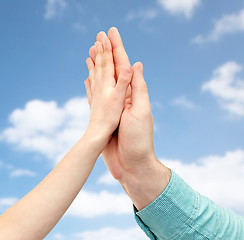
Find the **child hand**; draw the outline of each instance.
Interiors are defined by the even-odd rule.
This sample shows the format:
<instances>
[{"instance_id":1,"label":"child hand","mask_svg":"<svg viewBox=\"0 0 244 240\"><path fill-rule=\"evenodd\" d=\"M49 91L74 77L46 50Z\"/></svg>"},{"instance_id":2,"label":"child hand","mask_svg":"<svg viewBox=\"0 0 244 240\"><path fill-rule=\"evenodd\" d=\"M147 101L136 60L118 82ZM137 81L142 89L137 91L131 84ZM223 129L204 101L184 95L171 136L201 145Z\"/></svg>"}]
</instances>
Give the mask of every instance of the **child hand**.
<instances>
[{"instance_id":1,"label":"child hand","mask_svg":"<svg viewBox=\"0 0 244 240\"><path fill-rule=\"evenodd\" d=\"M94 135L98 136L102 140L104 147L106 146L116 128L118 127L124 106L125 98L127 89L131 81L132 75L132 69L130 65L124 65L120 74L117 83L114 76L115 74L111 43L107 37L106 37L102 43L98 42L95 43L96 54L95 61L95 66L91 57L86 60L89 72L89 78L85 82L86 90L90 100L90 106L91 108L89 125L87 131Z\"/></svg>"}]
</instances>

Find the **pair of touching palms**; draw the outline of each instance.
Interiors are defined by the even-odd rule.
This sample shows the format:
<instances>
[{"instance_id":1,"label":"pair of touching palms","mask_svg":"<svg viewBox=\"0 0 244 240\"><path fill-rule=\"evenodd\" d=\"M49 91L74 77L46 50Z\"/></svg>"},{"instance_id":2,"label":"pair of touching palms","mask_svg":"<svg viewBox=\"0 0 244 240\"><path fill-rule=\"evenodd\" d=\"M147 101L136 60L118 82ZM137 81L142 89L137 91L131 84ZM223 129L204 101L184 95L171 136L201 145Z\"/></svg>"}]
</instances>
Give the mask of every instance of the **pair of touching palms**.
<instances>
[{"instance_id":1,"label":"pair of touching palms","mask_svg":"<svg viewBox=\"0 0 244 240\"><path fill-rule=\"evenodd\" d=\"M130 190L134 185L133 192L136 186L140 189L140 184L144 186L142 182L146 174L150 174L150 169L155 168L156 164L160 169L161 165L155 157L153 142L153 118L151 110L147 87L143 75L143 67L142 63L138 62L131 66L119 33L117 29L113 27L108 32L108 37L105 32L100 32L97 36L97 40L94 46L91 47L89 52L90 56L87 60L87 64L89 71L89 77L85 82L86 90L91 112L90 125L96 125L96 122L104 122L101 131L109 131L113 133L104 144L105 147L102 156L106 165L115 179L119 180L127 193L132 199L134 203L139 209L145 206L139 202L141 201L139 196L133 198L133 194ZM101 103L99 99L106 99L106 102ZM106 96L106 98L100 97L100 94Z\"/></svg>"},{"instance_id":2,"label":"pair of touching palms","mask_svg":"<svg viewBox=\"0 0 244 240\"><path fill-rule=\"evenodd\" d=\"M32 190L23 197L0 216L0 239L13 240L21 239L30 240L41 240L51 231L69 207L82 188L89 176L98 157L101 153L110 172L120 183L138 210L142 209L159 196L169 182L171 171L158 161L154 153L153 140L153 121L147 87L143 77L143 67L140 62L131 67L117 28L111 28L108 33L108 38L104 32L98 33L96 45L90 48L90 56L87 60L89 71L89 77L85 83L91 113L88 128L82 137L44 179Z\"/></svg>"}]
</instances>

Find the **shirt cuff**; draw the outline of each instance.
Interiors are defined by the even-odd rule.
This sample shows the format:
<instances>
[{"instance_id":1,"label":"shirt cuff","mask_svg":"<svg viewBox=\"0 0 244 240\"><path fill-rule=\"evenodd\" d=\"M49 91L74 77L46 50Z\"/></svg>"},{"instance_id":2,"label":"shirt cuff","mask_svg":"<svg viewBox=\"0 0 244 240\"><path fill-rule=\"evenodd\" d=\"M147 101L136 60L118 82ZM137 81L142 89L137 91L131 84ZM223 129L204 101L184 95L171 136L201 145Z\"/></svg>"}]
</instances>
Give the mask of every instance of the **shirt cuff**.
<instances>
[{"instance_id":1,"label":"shirt cuff","mask_svg":"<svg viewBox=\"0 0 244 240\"><path fill-rule=\"evenodd\" d=\"M146 207L139 211L134 207L135 217L138 224L147 235L151 239L179 239L180 236L183 235L189 226L194 220L197 215L199 204L199 194L195 191L179 176L171 169L171 178L169 183L161 195Z\"/></svg>"}]
</instances>

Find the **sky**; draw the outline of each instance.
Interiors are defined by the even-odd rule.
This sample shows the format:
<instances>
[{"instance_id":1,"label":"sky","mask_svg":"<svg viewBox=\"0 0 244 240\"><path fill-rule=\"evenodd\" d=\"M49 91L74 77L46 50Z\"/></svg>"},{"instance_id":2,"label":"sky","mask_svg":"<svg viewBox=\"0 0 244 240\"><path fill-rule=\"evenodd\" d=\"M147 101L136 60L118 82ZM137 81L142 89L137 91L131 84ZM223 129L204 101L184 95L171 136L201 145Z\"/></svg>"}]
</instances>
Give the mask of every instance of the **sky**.
<instances>
[{"instance_id":1,"label":"sky","mask_svg":"<svg viewBox=\"0 0 244 240\"><path fill-rule=\"evenodd\" d=\"M106 32L112 25L119 29L127 52L132 64L138 61L143 62L145 79L148 86L154 121L154 144L157 158L176 172L196 190L222 206L230 209L238 214L244 215L244 191L242 191L244 182L244 96L244 0L220 0L216 1L204 0L123 0L91 0L87 1L71 0L42 0L34 1L0 0L0 190L0 213L2 213L31 190L51 171L64 155L82 136L89 122L89 108L86 96L84 82L88 75L85 61L89 50L96 40L96 34L102 30ZM134 218L132 204L120 186L109 174L100 156L95 167L84 187L62 219L45 239L50 240L91 240L99 238L101 240L147 240L146 236L137 226Z\"/></svg>"}]
</instances>

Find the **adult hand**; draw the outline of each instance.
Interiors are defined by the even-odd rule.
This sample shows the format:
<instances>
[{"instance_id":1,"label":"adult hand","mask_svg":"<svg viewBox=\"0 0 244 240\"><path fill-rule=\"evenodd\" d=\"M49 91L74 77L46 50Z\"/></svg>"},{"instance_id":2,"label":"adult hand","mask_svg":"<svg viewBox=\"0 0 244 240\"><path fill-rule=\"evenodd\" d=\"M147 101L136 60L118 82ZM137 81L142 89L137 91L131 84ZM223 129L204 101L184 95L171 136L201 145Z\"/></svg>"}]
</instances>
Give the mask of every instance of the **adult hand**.
<instances>
[{"instance_id":1,"label":"adult hand","mask_svg":"<svg viewBox=\"0 0 244 240\"><path fill-rule=\"evenodd\" d=\"M137 209L141 209L151 202L161 193L168 183L170 176L170 171L161 164L157 159L154 152L153 141L153 118L151 110L147 87L143 75L143 68L142 63L137 62L133 67L133 75L131 83L127 90L125 103L121 118L119 127L113 135L111 140L103 151L102 156L108 168L112 174L121 184L134 203ZM107 34L112 45L115 68L115 79L119 78L122 72L123 66L129 64L129 60L124 48L119 32L116 28L111 28ZM103 42L107 35L101 31L97 36L98 42ZM89 51L91 59L95 62L96 54L94 45Z\"/></svg>"}]
</instances>

